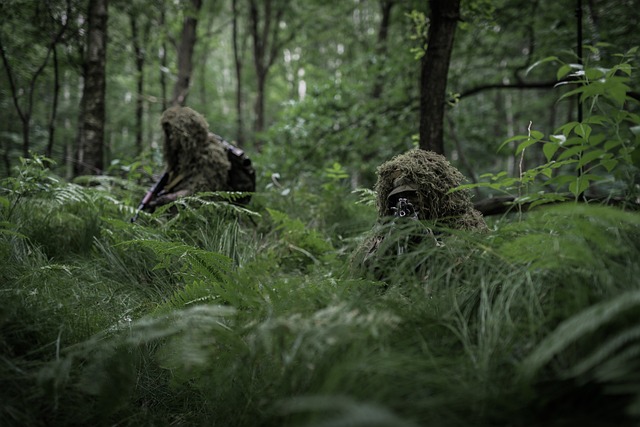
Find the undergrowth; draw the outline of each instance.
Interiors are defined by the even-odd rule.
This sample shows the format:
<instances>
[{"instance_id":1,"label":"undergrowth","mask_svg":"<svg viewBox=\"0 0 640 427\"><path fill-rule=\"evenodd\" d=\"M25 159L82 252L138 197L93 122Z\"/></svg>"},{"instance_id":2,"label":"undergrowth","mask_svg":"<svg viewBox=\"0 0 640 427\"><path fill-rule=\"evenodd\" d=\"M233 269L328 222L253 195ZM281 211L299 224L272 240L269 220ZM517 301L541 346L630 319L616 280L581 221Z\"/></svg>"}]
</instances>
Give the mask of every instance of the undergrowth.
<instances>
[{"instance_id":1,"label":"undergrowth","mask_svg":"<svg viewBox=\"0 0 640 427\"><path fill-rule=\"evenodd\" d=\"M280 190L258 194L254 204L242 209L198 195L153 214L143 213L135 224L128 220L134 213L125 190L113 184L88 188L66 183L48 174L42 159L23 165L21 177L3 182L0 198L1 315L0 413L2 425L165 425L288 426L595 425L636 425L640 416L640 333L637 326L640 309L640 220L637 214L609 207L571 204L540 208L519 219L492 220L492 231L483 235L444 229L399 256L391 250L375 270L363 269L350 255L367 234L352 228L371 219L374 208L338 184L312 195L299 188L299 200L323 199L310 210L335 213L332 224L291 206ZM395 228L395 245L416 233L415 226Z\"/></svg>"}]
</instances>

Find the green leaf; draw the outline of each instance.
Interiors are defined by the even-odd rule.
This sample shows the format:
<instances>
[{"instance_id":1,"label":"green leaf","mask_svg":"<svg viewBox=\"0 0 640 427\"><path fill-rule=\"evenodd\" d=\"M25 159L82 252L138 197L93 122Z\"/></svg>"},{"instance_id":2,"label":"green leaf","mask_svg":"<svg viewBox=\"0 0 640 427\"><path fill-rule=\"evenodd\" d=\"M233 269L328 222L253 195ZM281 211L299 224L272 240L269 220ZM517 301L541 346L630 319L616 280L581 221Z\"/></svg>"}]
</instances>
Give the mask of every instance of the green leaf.
<instances>
[{"instance_id":1,"label":"green leaf","mask_svg":"<svg viewBox=\"0 0 640 427\"><path fill-rule=\"evenodd\" d=\"M562 186L574 181L576 177L569 175L560 175L551 179L544 184L549 185L551 185Z\"/></svg>"},{"instance_id":2,"label":"green leaf","mask_svg":"<svg viewBox=\"0 0 640 427\"><path fill-rule=\"evenodd\" d=\"M530 133L531 137L537 140L541 140L544 136L545 135L541 132L536 130L532 130Z\"/></svg>"},{"instance_id":3,"label":"green leaf","mask_svg":"<svg viewBox=\"0 0 640 427\"><path fill-rule=\"evenodd\" d=\"M516 155L519 154L528 147L539 141L535 139L529 139L529 140L522 142L517 148L515 153Z\"/></svg>"},{"instance_id":4,"label":"green leaf","mask_svg":"<svg viewBox=\"0 0 640 427\"><path fill-rule=\"evenodd\" d=\"M553 156L559 148L559 145L554 143L545 143L543 146L543 151L547 160L547 162L551 161L551 160Z\"/></svg>"},{"instance_id":5,"label":"green leaf","mask_svg":"<svg viewBox=\"0 0 640 427\"><path fill-rule=\"evenodd\" d=\"M606 136L602 133L598 133L596 134L591 136L589 140L589 144L592 148L599 145L605 140Z\"/></svg>"},{"instance_id":6,"label":"green leaf","mask_svg":"<svg viewBox=\"0 0 640 427\"><path fill-rule=\"evenodd\" d=\"M622 144L622 141L620 140L608 140L604 145L604 150L608 152L612 150L614 148Z\"/></svg>"},{"instance_id":7,"label":"green leaf","mask_svg":"<svg viewBox=\"0 0 640 427\"><path fill-rule=\"evenodd\" d=\"M610 84L605 93L606 96L613 101L618 108L622 108L627 98L627 94L630 90L629 86L622 83Z\"/></svg>"},{"instance_id":8,"label":"green leaf","mask_svg":"<svg viewBox=\"0 0 640 427\"><path fill-rule=\"evenodd\" d=\"M572 122L567 123L559 128L558 131L562 132L562 134L566 137L568 136L573 129L573 128L579 124L579 122L574 121Z\"/></svg>"},{"instance_id":9,"label":"green leaf","mask_svg":"<svg viewBox=\"0 0 640 427\"><path fill-rule=\"evenodd\" d=\"M611 172L617 165L618 164L618 160L614 159L605 159L607 160L603 160L599 163L608 171L606 172Z\"/></svg>"},{"instance_id":10,"label":"green leaf","mask_svg":"<svg viewBox=\"0 0 640 427\"><path fill-rule=\"evenodd\" d=\"M592 129L588 124L580 123L574 128L574 132L586 140L588 140L591 133Z\"/></svg>"},{"instance_id":11,"label":"green leaf","mask_svg":"<svg viewBox=\"0 0 640 427\"><path fill-rule=\"evenodd\" d=\"M583 155L579 161L576 167L576 169L580 168L589 163L599 158L605 154L605 150L595 149L597 150L592 150L585 153Z\"/></svg>"},{"instance_id":12,"label":"green leaf","mask_svg":"<svg viewBox=\"0 0 640 427\"><path fill-rule=\"evenodd\" d=\"M581 86L579 87L568 92L567 92L560 97L559 100L563 100L564 99L578 94L582 94L585 90L586 86Z\"/></svg>"},{"instance_id":13,"label":"green leaf","mask_svg":"<svg viewBox=\"0 0 640 427\"><path fill-rule=\"evenodd\" d=\"M589 68L585 70L585 75L588 80L596 80L600 79L604 76L606 71L605 69L595 68Z\"/></svg>"},{"instance_id":14,"label":"green leaf","mask_svg":"<svg viewBox=\"0 0 640 427\"><path fill-rule=\"evenodd\" d=\"M525 71L525 75L529 73L531 70L540 65L549 62L554 62L559 61L558 57L554 56L550 56L545 58L544 58L536 62L526 69L528 70Z\"/></svg>"},{"instance_id":15,"label":"green leaf","mask_svg":"<svg viewBox=\"0 0 640 427\"><path fill-rule=\"evenodd\" d=\"M629 76L631 76L632 70L632 66L628 63L621 63L623 64L615 65L610 71L609 75L614 75L619 71Z\"/></svg>"},{"instance_id":16,"label":"green leaf","mask_svg":"<svg viewBox=\"0 0 640 427\"><path fill-rule=\"evenodd\" d=\"M589 180L584 178L585 177L576 177L573 182L570 183L569 187L569 191L576 197L583 193L588 187L589 185Z\"/></svg>"},{"instance_id":17,"label":"green leaf","mask_svg":"<svg viewBox=\"0 0 640 427\"><path fill-rule=\"evenodd\" d=\"M529 136L527 135L517 135L512 137L511 137L506 140L499 146L497 151L499 151L506 145L511 142L521 141L524 140L529 139Z\"/></svg>"},{"instance_id":18,"label":"green leaf","mask_svg":"<svg viewBox=\"0 0 640 427\"><path fill-rule=\"evenodd\" d=\"M577 155L585 150L585 146L579 145L581 146L575 146L570 148L566 150L558 156L558 160L563 160L573 156Z\"/></svg>"},{"instance_id":19,"label":"green leaf","mask_svg":"<svg viewBox=\"0 0 640 427\"><path fill-rule=\"evenodd\" d=\"M566 76L571 71L572 67L568 64L564 64L558 69L557 74L557 80L560 80Z\"/></svg>"},{"instance_id":20,"label":"green leaf","mask_svg":"<svg viewBox=\"0 0 640 427\"><path fill-rule=\"evenodd\" d=\"M600 125L609 121L610 120L608 117L601 115L593 115L583 120L583 123L596 124Z\"/></svg>"}]
</instances>

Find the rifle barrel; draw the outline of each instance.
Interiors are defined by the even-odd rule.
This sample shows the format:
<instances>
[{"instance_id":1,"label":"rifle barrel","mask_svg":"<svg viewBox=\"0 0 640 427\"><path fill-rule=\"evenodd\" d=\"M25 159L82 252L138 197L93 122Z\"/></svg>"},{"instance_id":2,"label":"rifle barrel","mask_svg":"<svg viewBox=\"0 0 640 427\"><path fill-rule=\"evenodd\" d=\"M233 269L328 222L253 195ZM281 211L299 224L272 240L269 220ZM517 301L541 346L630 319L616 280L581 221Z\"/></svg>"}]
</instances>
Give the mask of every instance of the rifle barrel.
<instances>
[{"instance_id":1,"label":"rifle barrel","mask_svg":"<svg viewBox=\"0 0 640 427\"><path fill-rule=\"evenodd\" d=\"M164 188L167 183L169 176L169 172L164 172L160 179L149 189L143 198L138 207L134 216L130 220L132 223L136 221L140 213L157 194Z\"/></svg>"}]
</instances>

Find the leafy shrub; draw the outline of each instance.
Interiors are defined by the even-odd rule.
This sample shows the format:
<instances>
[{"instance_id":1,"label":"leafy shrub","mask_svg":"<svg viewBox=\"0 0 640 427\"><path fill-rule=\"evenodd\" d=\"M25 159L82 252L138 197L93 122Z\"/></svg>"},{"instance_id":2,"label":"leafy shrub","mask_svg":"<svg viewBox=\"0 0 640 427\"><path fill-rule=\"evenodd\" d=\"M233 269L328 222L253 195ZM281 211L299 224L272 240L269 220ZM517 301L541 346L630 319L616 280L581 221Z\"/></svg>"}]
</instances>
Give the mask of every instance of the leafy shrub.
<instances>
[{"instance_id":1,"label":"leafy shrub","mask_svg":"<svg viewBox=\"0 0 640 427\"><path fill-rule=\"evenodd\" d=\"M563 63L556 74L558 79L568 78L562 84L574 84L578 87L565 93L560 100L573 96L578 96L582 105L587 109L584 120L580 122L572 121L561 126L545 139L543 132L529 128L528 135L518 135L504 141L500 148L511 142L517 142L516 155L524 156L527 148L535 144L540 144L548 162L520 173L519 177L510 177L505 173L482 175L490 181L460 186L460 188L484 187L516 195L515 203L535 205L569 199L579 200L589 188L606 194L598 196L605 200L617 197L633 205L638 197L638 180L640 164L640 115L633 112L634 99L629 96L629 83L634 69L632 65L638 49L633 48L624 54L617 55L620 62L606 69L598 64L593 66ZM556 56L543 59L534 65L551 61L561 61ZM549 190L542 192L540 188Z\"/></svg>"}]
</instances>

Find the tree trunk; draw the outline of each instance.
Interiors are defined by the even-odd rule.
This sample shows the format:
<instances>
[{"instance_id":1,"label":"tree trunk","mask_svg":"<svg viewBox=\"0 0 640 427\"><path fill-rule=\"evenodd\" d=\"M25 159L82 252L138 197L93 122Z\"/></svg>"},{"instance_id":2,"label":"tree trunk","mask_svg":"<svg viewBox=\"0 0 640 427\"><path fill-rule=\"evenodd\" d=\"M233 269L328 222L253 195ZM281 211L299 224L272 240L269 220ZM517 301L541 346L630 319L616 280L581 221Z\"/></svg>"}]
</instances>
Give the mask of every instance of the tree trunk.
<instances>
[{"instance_id":1,"label":"tree trunk","mask_svg":"<svg viewBox=\"0 0 640 427\"><path fill-rule=\"evenodd\" d=\"M163 31L160 55L160 65L161 63L160 72L161 100L162 104L162 111L166 110L168 105L167 100L167 94L166 73L168 69L167 64L167 52L166 33L165 22L166 15L164 3L160 4L160 25Z\"/></svg>"},{"instance_id":2,"label":"tree trunk","mask_svg":"<svg viewBox=\"0 0 640 427\"><path fill-rule=\"evenodd\" d=\"M242 97L243 93L242 82L242 70L243 62L241 54L244 50L238 45L238 23L239 13L237 7L237 0L232 0L233 21L232 22L232 39L234 56L236 80L236 114L237 130L236 139L238 146L242 147L244 144L244 121L242 105ZM246 40L244 37L242 41Z\"/></svg>"},{"instance_id":3,"label":"tree trunk","mask_svg":"<svg viewBox=\"0 0 640 427\"><path fill-rule=\"evenodd\" d=\"M31 77L26 95L27 101L24 109L20 107L19 94L23 89L18 87L14 78L14 74L7 54L1 39L0 42L0 55L4 63L14 105L22 123L23 143L22 149L24 158L29 157L30 143L30 125L34 103L34 96L36 88L36 83L39 77L42 73L48 62L50 56L56 45L59 41L66 29L66 25L63 25L48 46L44 60Z\"/></svg>"},{"instance_id":4,"label":"tree trunk","mask_svg":"<svg viewBox=\"0 0 640 427\"><path fill-rule=\"evenodd\" d=\"M391 14L392 8L395 4L395 0L380 0L381 19L380 26L378 30L378 39L376 49L377 60L384 63L387 51L387 41L391 18ZM378 72L375 78L375 82L372 91L372 99L378 99L381 97L384 82L382 73Z\"/></svg>"},{"instance_id":5,"label":"tree trunk","mask_svg":"<svg viewBox=\"0 0 640 427\"><path fill-rule=\"evenodd\" d=\"M460 0L430 0L430 24L428 32L428 47L421 61L420 126L419 132L420 136L420 147L440 154L444 154L443 130L446 89L448 73L455 32L460 15Z\"/></svg>"},{"instance_id":6,"label":"tree trunk","mask_svg":"<svg viewBox=\"0 0 640 427\"><path fill-rule=\"evenodd\" d=\"M23 111L18 100L18 92L19 90L14 80L12 68L11 68L8 57L3 45L2 40L0 40L0 53L2 57L10 87L13 101L16 111L21 120L23 137L23 157L27 158L29 154L29 146L30 112L32 108L31 105L28 105L26 111ZM31 95L28 99L32 99Z\"/></svg>"},{"instance_id":7,"label":"tree trunk","mask_svg":"<svg viewBox=\"0 0 640 427\"><path fill-rule=\"evenodd\" d=\"M59 78L59 66L56 46L54 44L53 49L53 56L54 78L53 92L52 109L51 116L49 122L49 133L48 142L45 154L45 156L51 158L53 149L55 132L55 122L57 114L60 87Z\"/></svg>"},{"instance_id":8,"label":"tree trunk","mask_svg":"<svg viewBox=\"0 0 640 427\"><path fill-rule=\"evenodd\" d=\"M106 67L108 0L90 0L89 4L86 57L84 71L84 84L81 116L83 117L80 128L79 146L78 153L76 175L89 174L100 174L103 170L103 164L105 117Z\"/></svg>"},{"instance_id":9,"label":"tree trunk","mask_svg":"<svg viewBox=\"0 0 640 427\"><path fill-rule=\"evenodd\" d=\"M287 2L275 2L271 0L264 0L260 3L263 7L262 17L256 0L249 0L249 8L250 30L253 41L254 63L257 87L257 91L254 108L255 117L254 126L254 132L259 133L265 129L265 92L268 73L284 44L293 38L294 31L284 41L280 36L280 23L284 15L285 9L289 6ZM256 150L260 152L262 142L259 137L256 141Z\"/></svg>"},{"instance_id":10,"label":"tree trunk","mask_svg":"<svg viewBox=\"0 0 640 427\"><path fill-rule=\"evenodd\" d=\"M185 10L185 15L181 37L180 44L178 48L178 74L176 83L174 89L171 105L185 105L186 100L190 86L193 69L193 53L196 41L197 41L196 32L198 20L197 16L202 6L202 0L190 0L191 7Z\"/></svg>"},{"instance_id":11,"label":"tree trunk","mask_svg":"<svg viewBox=\"0 0 640 427\"><path fill-rule=\"evenodd\" d=\"M130 15L132 42L134 52L137 78L135 125L135 145L136 155L140 155L143 150L143 114L144 106L143 102L144 82L144 76L145 54L142 45L146 39L146 34L148 34L148 23L144 29L144 36L141 41L139 34L137 22L137 18L132 11Z\"/></svg>"},{"instance_id":12,"label":"tree trunk","mask_svg":"<svg viewBox=\"0 0 640 427\"><path fill-rule=\"evenodd\" d=\"M261 22L259 10L255 0L250 0L250 21L251 33L253 41L254 65L257 82L257 92L254 107L254 132L259 134L264 128L264 118L263 114L264 110L264 84L268 70L266 63L266 52L269 39L271 20L271 0L264 0L264 9L265 7L264 19L262 23L262 31L260 31L260 22ZM257 150L260 151L260 143L258 142Z\"/></svg>"}]
</instances>

